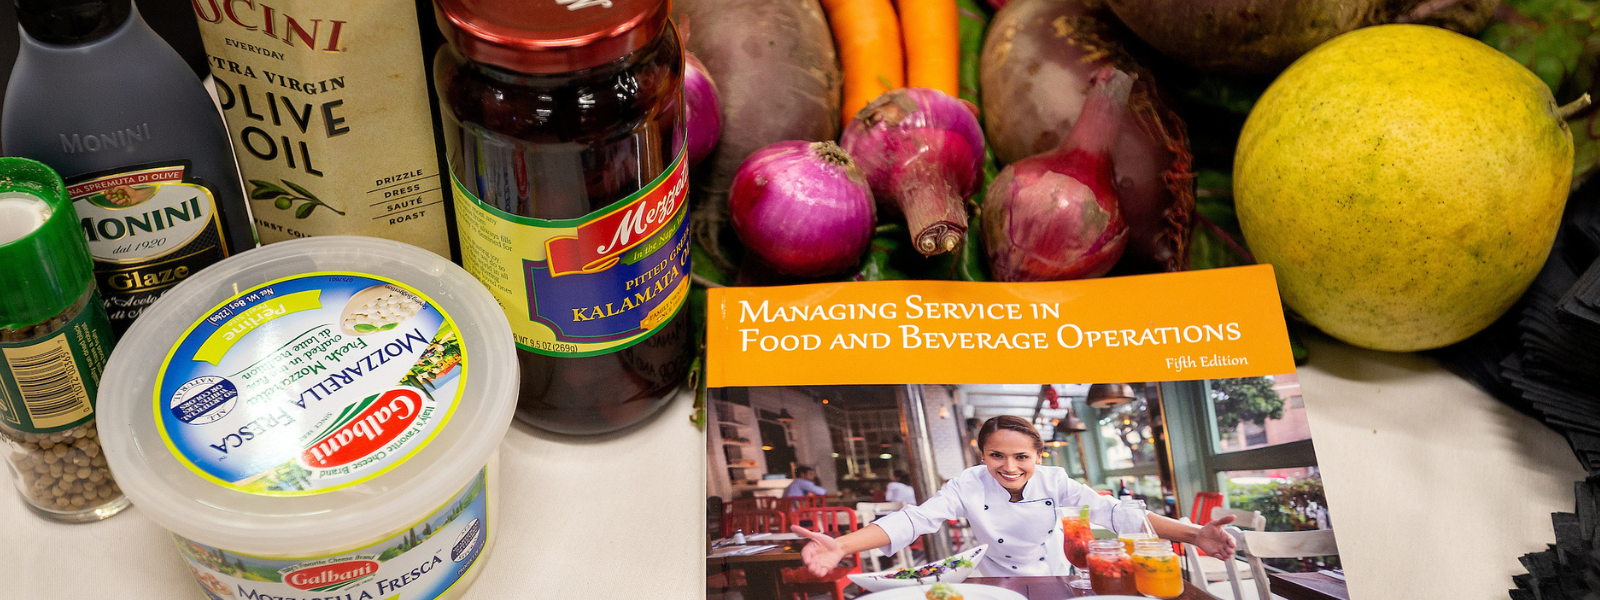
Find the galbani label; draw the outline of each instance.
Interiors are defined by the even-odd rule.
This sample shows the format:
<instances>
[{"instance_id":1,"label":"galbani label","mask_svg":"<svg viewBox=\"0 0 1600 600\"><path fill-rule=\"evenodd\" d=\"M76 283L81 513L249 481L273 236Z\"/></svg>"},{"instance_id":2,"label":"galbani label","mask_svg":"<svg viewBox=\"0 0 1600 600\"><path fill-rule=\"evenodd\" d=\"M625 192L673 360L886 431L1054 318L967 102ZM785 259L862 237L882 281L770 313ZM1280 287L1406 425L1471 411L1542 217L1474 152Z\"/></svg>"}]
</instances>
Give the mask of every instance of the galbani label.
<instances>
[{"instance_id":1,"label":"galbani label","mask_svg":"<svg viewBox=\"0 0 1600 600\"><path fill-rule=\"evenodd\" d=\"M170 350L154 391L154 413L170 452L197 473L219 486L260 495L302 495L324 493L369 480L401 464L423 448L446 423L458 402L470 364L452 319L423 294L399 282L362 273L318 272L273 281L237 294L198 319Z\"/></svg>"},{"instance_id":2,"label":"galbani label","mask_svg":"<svg viewBox=\"0 0 1600 600\"><path fill-rule=\"evenodd\" d=\"M399 533L390 535L358 549L330 556L307 549L304 557L262 556L206 545L176 535L172 536L201 589L213 600L431 600L462 584L462 580L481 559L497 524L488 520L488 505L493 490L488 489L488 471L486 467L452 497Z\"/></svg>"},{"instance_id":3,"label":"galbani label","mask_svg":"<svg viewBox=\"0 0 1600 600\"><path fill-rule=\"evenodd\" d=\"M314 442L302 455L303 463L311 468L330 468L347 464L370 455L406 431L417 418L424 399L415 390L396 389L369 398L370 405L346 421L334 423L332 432Z\"/></svg>"},{"instance_id":4,"label":"galbani label","mask_svg":"<svg viewBox=\"0 0 1600 600\"><path fill-rule=\"evenodd\" d=\"M298 590L325 591L339 588L347 584L357 583L377 573L380 563L373 560L356 560L306 567L296 567L283 577L283 582Z\"/></svg>"}]
</instances>

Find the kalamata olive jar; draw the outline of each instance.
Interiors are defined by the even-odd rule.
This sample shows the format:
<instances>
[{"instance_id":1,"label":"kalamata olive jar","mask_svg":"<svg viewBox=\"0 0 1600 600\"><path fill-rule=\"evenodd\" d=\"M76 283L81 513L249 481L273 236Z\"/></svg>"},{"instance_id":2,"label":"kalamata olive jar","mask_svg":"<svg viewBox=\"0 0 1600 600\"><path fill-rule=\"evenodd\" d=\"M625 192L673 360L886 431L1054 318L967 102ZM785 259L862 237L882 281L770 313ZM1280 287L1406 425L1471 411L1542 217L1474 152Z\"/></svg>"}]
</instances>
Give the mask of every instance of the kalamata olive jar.
<instances>
[{"instance_id":1,"label":"kalamata olive jar","mask_svg":"<svg viewBox=\"0 0 1600 600\"><path fill-rule=\"evenodd\" d=\"M523 379L516 416L535 427L571 435L615 431L640 421L662 408L685 376L693 355L685 300L689 290L687 171L683 154L682 82L684 59L677 31L667 17L667 0L435 0L438 23L449 43L435 57L435 75L455 193L454 204L464 267L490 289L512 322Z\"/></svg>"}]
</instances>

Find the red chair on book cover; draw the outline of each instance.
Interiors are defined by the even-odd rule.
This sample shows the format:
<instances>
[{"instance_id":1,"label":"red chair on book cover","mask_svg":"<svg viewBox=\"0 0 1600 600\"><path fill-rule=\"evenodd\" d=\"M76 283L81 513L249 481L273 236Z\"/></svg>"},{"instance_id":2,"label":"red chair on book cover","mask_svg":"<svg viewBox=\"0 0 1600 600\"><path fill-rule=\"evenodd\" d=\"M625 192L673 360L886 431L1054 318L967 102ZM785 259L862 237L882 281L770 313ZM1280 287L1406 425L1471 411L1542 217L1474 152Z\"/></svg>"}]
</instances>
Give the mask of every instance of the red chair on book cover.
<instances>
[{"instance_id":1,"label":"red chair on book cover","mask_svg":"<svg viewBox=\"0 0 1600 600\"><path fill-rule=\"evenodd\" d=\"M1190 515L1190 519L1194 524L1202 526L1210 522L1212 510L1223 505L1224 498L1223 494L1215 492L1197 492Z\"/></svg>"},{"instance_id":2,"label":"red chair on book cover","mask_svg":"<svg viewBox=\"0 0 1600 600\"><path fill-rule=\"evenodd\" d=\"M840 564L823 577L818 577L804 567L784 569L782 575L786 595L801 599L808 598L810 593L829 593L834 600L844 600L843 590L852 584L847 577L848 573L861 573L861 562L859 553L844 557ZM847 507L829 506L827 507L801 508L796 511L796 518L801 521L809 520L812 524L810 529L836 537L855 531L859 527L855 511Z\"/></svg>"},{"instance_id":3,"label":"red chair on book cover","mask_svg":"<svg viewBox=\"0 0 1600 600\"><path fill-rule=\"evenodd\" d=\"M1216 492L1197 492L1190 515L1190 520L1193 524L1204 526L1212 520L1212 513L1214 509L1222 507L1224 500L1223 494ZM1205 556L1204 552L1196 549L1200 556Z\"/></svg>"},{"instance_id":4,"label":"red chair on book cover","mask_svg":"<svg viewBox=\"0 0 1600 600\"><path fill-rule=\"evenodd\" d=\"M722 537L731 537L737 529L748 535L754 533L774 533L787 532L789 525L788 517L784 513L774 510L752 510L748 511L736 511L725 514L722 518Z\"/></svg>"},{"instance_id":5,"label":"red chair on book cover","mask_svg":"<svg viewBox=\"0 0 1600 600\"><path fill-rule=\"evenodd\" d=\"M826 505L827 497L816 495L809 495L796 497L786 497L780 499L779 509L788 515L790 524L806 526L798 514L799 510L807 508L820 508Z\"/></svg>"},{"instance_id":6,"label":"red chair on book cover","mask_svg":"<svg viewBox=\"0 0 1600 600\"><path fill-rule=\"evenodd\" d=\"M770 497L753 497L736 499L724 504L724 512L766 510L776 510L782 512L788 512L780 509L780 498Z\"/></svg>"},{"instance_id":7,"label":"red chair on book cover","mask_svg":"<svg viewBox=\"0 0 1600 600\"><path fill-rule=\"evenodd\" d=\"M828 498L826 496L814 495L809 495L805 496L789 497L780 498L778 509L793 514L797 509L808 508L815 508L825 506Z\"/></svg>"},{"instance_id":8,"label":"red chair on book cover","mask_svg":"<svg viewBox=\"0 0 1600 600\"><path fill-rule=\"evenodd\" d=\"M757 504L754 498L739 498L722 503L723 515L735 511L744 511L759 510L760 508Z\"/></svg>"}]
</instances>

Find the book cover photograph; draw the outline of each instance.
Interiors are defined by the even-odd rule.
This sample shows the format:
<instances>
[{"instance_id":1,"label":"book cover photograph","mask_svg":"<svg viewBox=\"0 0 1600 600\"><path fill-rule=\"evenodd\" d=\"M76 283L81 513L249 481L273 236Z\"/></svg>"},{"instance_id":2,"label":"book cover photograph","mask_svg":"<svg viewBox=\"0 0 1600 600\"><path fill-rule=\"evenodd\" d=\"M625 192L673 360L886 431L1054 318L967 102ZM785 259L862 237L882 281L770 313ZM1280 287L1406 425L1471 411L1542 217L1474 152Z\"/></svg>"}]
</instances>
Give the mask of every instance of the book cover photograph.
<instances>
[{"instance_id":1,"label":"book cover photograph","mask_svg":"<svg viewBox=\"0 0 1600 600\"><path fill-rule=\"evenodd\" d=\"M1258 266L1168 275L1029 284L890 282L712 290L708 333L707 532L707 598L786 598L801 594L878 598L1131 596L1162 598L1270 598L1269 578L1343 578L1334 526L1338 513L1327 501L1271 268Z\"/></svg>"}]
</instances>

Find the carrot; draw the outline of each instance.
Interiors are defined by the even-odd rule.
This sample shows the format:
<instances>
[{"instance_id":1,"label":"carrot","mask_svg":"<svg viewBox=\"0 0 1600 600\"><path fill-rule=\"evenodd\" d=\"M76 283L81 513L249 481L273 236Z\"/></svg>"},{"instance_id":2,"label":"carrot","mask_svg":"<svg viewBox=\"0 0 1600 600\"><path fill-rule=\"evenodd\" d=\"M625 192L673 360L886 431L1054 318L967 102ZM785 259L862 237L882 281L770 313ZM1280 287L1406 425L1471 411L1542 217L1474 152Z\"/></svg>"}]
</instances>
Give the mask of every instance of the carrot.
<instances>
[{"instance_id":1,"label":"carrot","mask_svg":"<svg viewBox=\"0 0 1600 600\"><path fill-rule=\"evenodd\" d=\"M842 121L847 125L867 103L889 90L905 87L904 63L899 23L890 0L822 0L839 54L843 75Z\"/></svg>"},{"instance_id":2,"label":"carrot","mask_svg":"<svg viewBox=\"0 0 1600 600\"><path fill-rule=\"evenodd\" d=\"M955 0L916 0L900 2L900 18L905 41L907 78L909 86L935 89L958 98L961 49L958 13Z\"/></svg>"}]
</instances>

